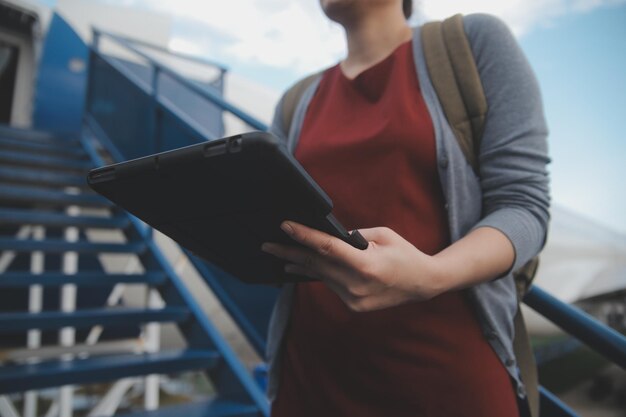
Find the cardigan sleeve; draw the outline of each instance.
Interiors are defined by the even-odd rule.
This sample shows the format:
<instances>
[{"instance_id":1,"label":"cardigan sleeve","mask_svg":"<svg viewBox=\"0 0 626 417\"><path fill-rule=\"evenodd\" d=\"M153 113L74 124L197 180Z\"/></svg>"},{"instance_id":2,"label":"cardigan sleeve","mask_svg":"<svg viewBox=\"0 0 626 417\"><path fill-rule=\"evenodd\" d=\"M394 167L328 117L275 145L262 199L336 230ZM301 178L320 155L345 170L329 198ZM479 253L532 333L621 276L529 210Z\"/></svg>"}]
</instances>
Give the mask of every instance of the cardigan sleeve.
<instances>
[{"instance_id":1,"label":"cardigan sleeve","mask_svg":"<svg viewBox=\"0 0 626 417\"><path fill-rule=\"evenodd\" d=\"M516 270L539 252L545 243L549 218L550 197L549 192L547 129L538 83L528 62L513 35L503 22L491 15L476 14L465 16L465 27L473 52L487 101L488 109L479 155L480 177L482 192L482 218L474 228L487 226L498 229L508 237L514 246L516 257L512 270Z\"/></svg>"},{"instance_id":2,"label":"cardigan sleeve","mask_svg":"<svg viewBox=\"0 0 626 417\"><path fill-rule=\"evenodd\" d=\"M287 142L288 134L285 130L283 126L282 114L282 110L284 98L284 93L275 107L272 122L269 127L268 131L273 134L286 144Z\"/></svg>"}]
</instances>

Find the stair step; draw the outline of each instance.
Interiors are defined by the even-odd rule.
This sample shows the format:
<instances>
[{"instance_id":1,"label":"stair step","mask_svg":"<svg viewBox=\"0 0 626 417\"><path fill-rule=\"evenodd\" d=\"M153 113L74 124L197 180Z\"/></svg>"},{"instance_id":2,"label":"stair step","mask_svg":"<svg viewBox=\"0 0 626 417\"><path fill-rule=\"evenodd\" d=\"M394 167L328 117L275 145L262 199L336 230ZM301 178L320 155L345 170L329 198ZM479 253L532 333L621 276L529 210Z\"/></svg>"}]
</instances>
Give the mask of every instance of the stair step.
<instances>
[{"instance_id":1,"label":"stair step","mask_svg":"<svg viewBox=\"0 0 626 417\"><path fill-rule=\"evenodd\" d=\"M23 224L50 226L68 227L71 226L85 228L123 229L129 226L130 222L127 216L120 215L109 217L87 216L69 216L61 213L47 212L19 209L8 209L0 208L0 224L12 224L25 225Z\"/></svg>"},{"instance_id":2,"label":"stair step","mask_svg":"<svg viewBox=\"0 0 626 417\"><path fill-rule=\"evenodd\" d=\"M2 237L0 240L0 250L6 250L20 252L25 252L40 251L52 253L74 252L83 253L133 253L137 254L145 252L147 246L142 242L118 243L94 243L86 241L70 242L60 239L33 240L29 239L22 240Z\"/></svg>"},{"instance_id":3,"label":"stair step","mask_svg":"<svg viewBox=\"0 0 626 417\"><path fill-rule=\"evenodd\" d=\"M0 201L4 201L16 203L31 203L44 204L56 207L70 205L76 205L86 207L109 207L113 204L101 196L94 194L70 194L62 191L58 191L34 187L19 186L2 184L0 187Z\"/></svg>"},{"instance_id":4,"label":"stair step","mask_svg":"<svg viewBox=\"0 0 626 417\"><path fill-rule=\"evenodd\" d=\"M93 167L92 163L89 161L41 155L15 151L0 150L0 162L5 163L17 164L38 167L45 167L63 170L76 170L85 171Z\"/></svg>"},{"instance_id":5,"label":"stair step","mask_svg":"<svg viewBox=\"0 0 626 417\"><path fill-rule=\"evenodd\" d=\"M167 307L160 309L115 308L103 309L91 309L77 310L73 312L51 311L46 311L39 313L0 313L0 334L20 332L32 329L49 330L57 330L64 327L89 328L97 325L121 327L132 327L151 322L182 322L189 318L189 312L186 308L174 307Z\"/></svg>"},{"instance_id":6,"label":"stair step","mask_svg":"<svg viewBox=\"0 0 626 417\"><path fill-rule=\"evenodd\" d=\"M220 357L219 353L211 350L180 350L154 353L123 355L110 355L94 357L86 359L46 361L38 363L16 365L12 364L0 367L0 393L10 393L73 384L85 384L119 379L127 377L154 374L168 374L199 369L210 369L218 364Z\"/></svg>"},{"instance_id":7,"label":"stair step","mask_svg":"<svg viewBox=\"0 0 626 417\"><path fill-rule=\"evenodd\" d=\"M165 272L149 272L142 274L109 274L102 272L81 272L69 275L60 273L47 272L40 274L32 274L28 272L5 272L0 275L0 288L17 287L27 287L31 285L56 286L60 286L66 284L74 284L81 287L106 286L110 286L122 283L131 284L138 283L144 283L150 285L160 285L166 281L166 277Z\"/></svg>"},{"instance_id":8,"label":"stair step","mask_svg":"<svg viewBox=\"0 0 626 417\"><path fill-rule=\"evenodd\" d=\"M36 142L23 140L12 138L4 138L0 137L0 149L10 149L34 152L42 154L53 155L64 157L77 158L81 158L85 159L87 156L83 149L78 145L58 144L54 144L42 142Z\"/></svg>"},{"instance_id":9,"label":"stair step","mask_svg":"<svg viewBox=\"0 0 626 417\"><path fill-rule=\"evenodd\" d=\"M192 402L184 404L162 407L156 410L146 411L142 411L126 414L120 414L119 417L178 417L180 416L191 417L259 417L263 414L253 405L218 399L213 400Z\"/></svg>"},{"instance_id":10,"label":"stair step","mask_svg":"<svg viewBox=\"0 0 626 417\"><path fill-rule=\"evenodd\" d=\"M47 131L28 129L17 128L6 126L0 126L0 137L5 138L9 138L33 142L59 144L75 144L80 143L78 139L66 137L69 136L56 133L52 133Z\"/></svg>"},{"instance_id":11,"label":"stair step","mask_svg":"<svg viewBox=\"0 0 626 417\"><path fill-rule=\"evenodd\" d=\"M40 169L34 170L31 168L9 167L0 167L0 181L37 185L62 187L66 186L77 187L87 187L86 177L83 175L69 174L51 170L44 170Z\"/></svg>"}]
</instances>

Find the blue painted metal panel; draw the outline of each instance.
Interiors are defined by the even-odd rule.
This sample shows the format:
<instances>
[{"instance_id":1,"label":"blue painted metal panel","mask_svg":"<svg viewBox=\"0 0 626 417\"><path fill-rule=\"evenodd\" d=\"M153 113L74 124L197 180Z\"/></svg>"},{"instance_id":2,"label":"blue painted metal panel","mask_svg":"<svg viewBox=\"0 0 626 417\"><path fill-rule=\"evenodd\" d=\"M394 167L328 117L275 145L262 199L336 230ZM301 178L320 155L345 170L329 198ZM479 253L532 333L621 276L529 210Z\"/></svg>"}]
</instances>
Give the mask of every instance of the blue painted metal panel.
<instances>
[{"instance_id":1,"label":"blue painted metal panel","mask_svg":"<svg viewBox=\"0 0 626 417\"><path fill-rule=\"evenodd\" d=\"M33 274L29 272L5 272L0 275L0 288L5 288L28 287L34 284L51 287L57 287L66 284L73 284L83 287L111 287L116 284L121 283L143 283L151 285L161 285L166 281L166 277L164 273L160 271L150 272L142 274L110 274L102 272L81 272L69 275L60 273L51 272L47 272L39 274Z\"/></svg>"},{"instance_id":2,"label":"blue painted metal panel","mask_svg":"<svg viewBox=\"0 0 626 417\"><path fill-rule=\"evenodd\" d=\"M163 98L174 107L178 109L195 123L199 125L203 131L207 133L210 137L218 138L223 136L224 130L221 108L208 100L187 88L186 88L166 74L162 74L158 76L158 96ZM137 80L141 80L146 88L151 88L152 82L153 70L150 66L112 57L108 58L116 62L135 76ZM189 80L193 83L198 86L198 88L211 90L215 94L222 95L221 89L209 83L203 83L193 80ZM163 150L173 149L173 147L163 146Z\"/></svg>"},{"instance_id":3,"label":"blue painted metal panel","mask_svg":"<svg viewBox=\"0 0 626 417\"><path fill-rule=\"evenodd\" d=\"M121 326L125 327L138 325L151 322L183 322L189 318L189 310L179 307L164 307L166 308L149 310L130 308L99 309L79 310L74 312L50 311L38 313L7 313L0 315L0 334L20 332L32 329L49 330L60 329L64 327L85 328L90 328L96 325L109 326Z\"/></svg>"},{"instance_id":4,"label":"blue painted metal panel","mask_svg":"<svg viewBox=\"0 0 626 417\"><path fill-rule=\"evenodd\" d=\"M219 354L210 350L184 350L177 351L132 355L100 356L87 359L75 359L71 361L47 361L35 364L15 365L6 365L0 368L0 393L8 393L59 386L70 384L82 384L112 380L133 376L155 374L166 374L198 369L207 369L217 365L220 358Z\"/></svg>"},{"instance_id":5,"label":"blue painted metal panel","mask_svg":"<svg viewBox=\"0 0 626 417\"><path fill-rule=\"evenodd\" d=\"M153 122L152 105L149 94L139 85L120 73L116 67L106 59L92 55L91 63L90 88L88 107L89 113L97 122L102 130L113 140L125 159L130 159L153 153L158 151L150 134Z\"/></svg>"},{"instance_id":6,"label":"blue painted metal panel","mask_svg":"<svg viewBox=\"0 0 626 417\"><path fill-rule=\"evenodd\" d=\"M65 20L55 13L52 17L46 37L39 65L36 87L33 120L33 124L36 128L60 131L79 131L81 125L85 99L87 76L88 48L81 39Z\"/></svg>"}]
</instances>

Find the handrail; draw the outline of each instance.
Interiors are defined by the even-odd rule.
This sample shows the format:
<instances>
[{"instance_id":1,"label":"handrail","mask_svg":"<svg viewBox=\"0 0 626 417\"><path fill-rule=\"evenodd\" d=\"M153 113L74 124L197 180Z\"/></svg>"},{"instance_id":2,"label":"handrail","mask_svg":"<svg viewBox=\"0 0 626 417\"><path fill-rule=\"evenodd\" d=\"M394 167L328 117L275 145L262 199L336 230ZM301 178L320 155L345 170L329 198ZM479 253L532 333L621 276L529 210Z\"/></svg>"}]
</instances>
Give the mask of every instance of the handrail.
<instances>
[{"instance_id":1,"label":"handrail","mask_svg":"<svg viewBox=\"0 0 626 417\"><path fill-rule=\"evenodd\" d=\"M228 67L216 61L209 60L205 58L171 50L165 47L161 46L145 41L124 36L100 29L94 27L93 32L98 35L103 35L116 38L132 44L138 45L161 52L162 52L175 57L205 65L216 67L222 72L228 71Z\"/></svg>"},{"instance_id":2,"label":"handrail","mask_svg":"<svg viewBox=\"0 0 626 417\"><path fill-rule=\"evenodd\" d=\"M129 50L135 53L139 56L149 61L157 73L161 72L165 73L170 77L202 97L210 101L222 109L232 114L253 128L259 130L267 131L267 125L233 105L224 100L221 96L201 87L182 76L168 66L158 62L148 55L132 45L130 41L112 34L105 32L98 31L94 28L94 50L97 50L97 42L99 37L103 35L115 41Z\"/></svg>"},{"instance_id":3,"label":"handrail","mask_svg":"<svg viewBox=\"0 0 626 417\"><path fill-rule=\"evenodd\" d=\"M626 337L606 325L600 323L595 319L581 310L559 300L536 286L532 286L524 298L524 302L530 307L568 333L575 337L612 362L617 364L626 370Z\"/></svg>"},{"instance_id":4,"label":"handrail","mask_svg":"<svg viewBox=\"0 0 626 417\"><path fill-rule=\"evenodd\" d=\"M217 139L214 132L208 132L206 128L199 126L197 122L184 115L182 111L178 110L176 105L164 97L155 97L154 100L156 105L170 116L179 122L180 127L200 142L207 139L207 134L211 135L208 139ZM99 58L118 73L128 79L145 94L149 96L151 93L151 88L145 81L140 79L130 71L126 70L122 65L109 57L102 55ZM85 118L91 118L93 117L86 113ZM120 156L119 160L125 159Z\"/></svg>"}]
</instances>

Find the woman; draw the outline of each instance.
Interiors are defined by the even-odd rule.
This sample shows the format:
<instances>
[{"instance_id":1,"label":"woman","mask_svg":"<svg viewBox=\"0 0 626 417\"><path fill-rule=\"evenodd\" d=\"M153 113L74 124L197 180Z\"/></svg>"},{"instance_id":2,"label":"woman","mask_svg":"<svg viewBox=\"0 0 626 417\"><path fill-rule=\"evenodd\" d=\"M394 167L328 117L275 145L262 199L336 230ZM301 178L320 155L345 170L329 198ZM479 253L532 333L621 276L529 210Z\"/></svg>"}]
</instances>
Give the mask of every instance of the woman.
<instances>
[{"instance_id":1,"label":"woman","mask_svg":"<svg viewBox=\"0 0 626 417\"><path fill-rule=\"evenodd\" d=\"M278 105L272 131L284 139L299 161L334 201L334 214L347 228L358 229L370 244L363 252L319 231L286 220L281 228L304 248L266 243L262 249L289 262L288 270L320 281L284 287L273 316L268 347L270 370L270 396L273 416L465 416L498 417L519 415L517 401L525 397L512 350L512 320L517 308L512 272L536 254L544 243L549 215L546 130L537 83L513 36L499 20L485 15L466 16L465 25L489 107L480 152L480 178L475 175L465 159L442 112L429 79L420 44L420 31L409 28L410 0L320 0L325 14L345 28L348 50L347 58L323 73L303 95L288 133L282 123L282 100Z\"/></svg>"}]
</instances>

